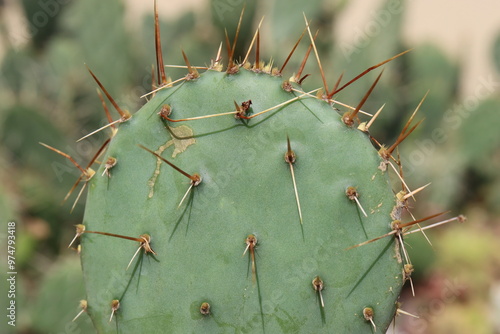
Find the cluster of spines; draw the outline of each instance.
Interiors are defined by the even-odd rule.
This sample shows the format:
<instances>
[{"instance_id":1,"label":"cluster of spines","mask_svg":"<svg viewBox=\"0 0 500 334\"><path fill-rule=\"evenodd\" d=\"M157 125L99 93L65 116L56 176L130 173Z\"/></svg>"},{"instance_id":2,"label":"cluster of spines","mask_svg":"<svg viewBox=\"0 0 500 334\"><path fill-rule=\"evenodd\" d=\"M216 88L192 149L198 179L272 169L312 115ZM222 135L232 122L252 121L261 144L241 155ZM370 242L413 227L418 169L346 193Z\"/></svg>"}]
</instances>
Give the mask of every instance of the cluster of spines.
<instances>
[{"instance_id":1,"label":"cluster of spines","mask_svg":"<svg viewBox=\"0 0 500 334\"><path fill-rule=\"evenodd\" d=\"M406 223L399 221L401 210L406 209L409 213L407 200L418 192L424 189L427 185L411 191L403 178L401 160L392 156L395 150L417 127L422 121L410 127L416 113L424 101L424 97L402 130L395 143L387 148L369 134L369 129L382 110L383 106L372 116L361 109L378 82L383 72L379 74L374 82L356 107L351 107L333 99L333 96L371 71L404 54L410 49L367 69L341 86L343 75L340 75L332 90L329 90L315 42L318 32L313 36L305 16L306 27L283 64L279 69L260 61L260 34L261 20L243 62L239 65L234 59L234 51L240 29L244 9L241 14L234 41L230 43L226 32L226 41L228 57L226 72L229 75L237 73L241 67L248 70L267 73L276 76L281 76L290 59L306 32L310 38L310 44L296 74L283 82L282 87L287 92L297 91L300 95L262 111L248 115L251 100L239 103L234 101L235 111L183 119L171 119L171 106L163 105L159 113L160 118L168 122L177 122L197 120L228 115L233 115L236 119L248 120L306 97L318 98L332 104L340 104L351 110L342 115L341 120L349 127L356 127L361 131L368 134L373 142L380 147L379 154L383 161L379 168L385 171L387 165L391 166L402 183L404 189L396 195L396 203L393 212L397 212L392 217L391 232L348 248L355 248L392 235L396 238L396 243L402 250L405 260L403 267L403 280L411 280L411 274L414 270L404 246L403 236L453 221L463 222L466 217L460 216L449 219L421 228L418 224L443 214L441 213L417 220L412 215L413 221ZM82 173L64 199L68 198L81 181L85 182L73 205L73 210L85 187L95 174L92 165L97 162L118 130L117 125L129 120L133 116L127 111L121 109L91 70L87 69L121 117L114 122L99 89L98 93L108 120L108 124L84 136L81 140L107 128L112 128L112 137L106 140L85 168L81 167L71 156L45 144L43 145L70 160ZM191 66L186 53L182 52L188 74L175 82L166 76L165 66L163 62L157 6L155 0L155 39L157 70L157 84L153 81L152 91L144 96L152 94L183 81L196 80L199 76L198 69L222 71L221 45L216 56L209 67ZM309 92L304 92L293 87L292 83L302 84L308 75L301 76L312 49L315 54L323 82L323 87ZM156 254L151 247L151 236L147 234L132 237L104 232L86 230L84 225L80 224L76 226L76 234L69 246L70 248L76 239L86 233L91 233L120 238L138 242L139 246L129 263L127 269L142 248L146 254ZM303 224L303 219L298 188L294 171L294 164L297 157L291 146L289 136L286 137L287 149L284 155L285 162L289 165L300 224ZM179 204L179 208L191 190L203 181L198 173L189 174L152 150L140 145L145 150L149 152L191 180L190 185ZM246 247L243 254L249 253L253 280L258 282L255 254L258 239L252 234L245 239ZM344 190L347 198L355 203L364 217L368 216L359 199L361 194L353 184ZM312 281L313 290L317 292L321 308L325 307L322 292L325 284L319 276L315 276ZM375 313L373 307L364 307L361 312L365 320L371 323L375 332L377 327L374 321ZM113 157L108 157L104 164L103 176L111 177L111 169L119 162ZM110 302L110 322L120 307L120 301L115 299ZM203 302L200 306L200 313L205 316L211 314L209 302ZM87 310L87 301L81 300L80 305L81 310L74 320ZM367 122L360 122L358 114L363 113L373 117ZM253 65L248 61L249 55L255 43L255 61ZM406 314L398 308L397 314ZM418 225L418 229L410 230L414 225ZM398 171L392 162L399 166Z\"/></svg>"}]
</instances>

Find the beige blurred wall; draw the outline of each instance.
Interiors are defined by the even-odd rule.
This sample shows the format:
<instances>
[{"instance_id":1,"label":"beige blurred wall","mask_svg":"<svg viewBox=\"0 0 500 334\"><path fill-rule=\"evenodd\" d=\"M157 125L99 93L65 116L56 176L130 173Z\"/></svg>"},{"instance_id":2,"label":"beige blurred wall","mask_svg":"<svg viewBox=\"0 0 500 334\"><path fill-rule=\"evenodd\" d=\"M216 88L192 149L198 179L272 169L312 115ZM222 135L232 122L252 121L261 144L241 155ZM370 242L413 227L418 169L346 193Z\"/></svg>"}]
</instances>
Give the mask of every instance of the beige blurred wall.
<instances>
[{"instance_id":1,"label":"beige blurred wall","mask_svg":"<svg viewBox=\"0 0 500 334\"><path fill-rule=\"evenodd\" d=\"M482 80L489 77L494 71L492 59L492 45L496 36L500 33L500 0L407 0L403 33L410 46L417 46L424 42L431 42L442 47L448 56L452 59L460 62L463 66L462 78L459 87L461 96L473 95L476 88L483 85ZM356 22L363 23L369 21L386 0L350 0L345 10L346 15L342 15L335 27L341 41L347 41L352 40L355 29ZM173 17L184 11L193 9L203 11L208 9L207 0L196 0L166 1L158 0L161 16L168 17ZM132 16L151 12L151 5L149 1L126 0ZM168 2L168 6L162 5Z\"/></svg>"},{"instance_id":2,"label":"beige blurred wall","mask_svg":"<svg viewBox=\"0 0 500 334\"><path fill-rule=\"evenodd\" d=\"M406 8L403 33L409 45L418 47L423 42L431 42L441 47L449 57L463 64L463 76L460 83L460 93L464 96L474 94L475 89L482 85L481 81L488 77L494 70L492 58L492 45L496 36L500 33L500 0L478 0L474 1L460 0L411 0L406 2ZM384 1L351 0L345 14L339 21L337 28L340 33L340 40L348 41L353 38L353 22L368 22Z\"/></svg>"}]
</instances>

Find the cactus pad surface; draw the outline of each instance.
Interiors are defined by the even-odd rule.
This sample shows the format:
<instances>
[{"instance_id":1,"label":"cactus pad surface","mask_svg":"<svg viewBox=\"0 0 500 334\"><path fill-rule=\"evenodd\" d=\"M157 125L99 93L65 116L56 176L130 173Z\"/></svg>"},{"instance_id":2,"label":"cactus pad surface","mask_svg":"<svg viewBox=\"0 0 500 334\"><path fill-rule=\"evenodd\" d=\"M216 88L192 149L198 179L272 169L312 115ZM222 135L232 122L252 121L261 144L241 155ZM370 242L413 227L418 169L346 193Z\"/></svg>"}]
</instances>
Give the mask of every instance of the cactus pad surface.
<instances>
[{"instance_id":1,"label":"cactus pad surface","mask_svg":"<svg viewBox=\"0 0 500 334\"><path fill-rule=\"evenodd\" d=\"M338 107L331 97L368 72L388 62L393 58L374 66L338 89L307 92L303 90L299 73L287 81L278 69L260 62L258 38L255 64L233 62L234 45L228 44L228 68L223 72L219 54L201 75L183 53L188 75L173 82L166 78L161 54L158 19L156 14L157 79L159 88L148 94L148 101L138 112L130 113L120 108L92 72L93 77L122 117L116 121L109 120L112 134L85 169L68 155L45 144L50 149L70 159L83 172L75 185L82 181L88 190L84 220L76 228L75 242L78 238L87 297L81 304L99 333L367 333L386 330L397 312L397 301L403 285L410 277L413 268L404 248L403 237L413 225L440 214L403 224L401 215L408 207L408 199L424 187L411 192L405 183L402 191L393 191L389 174L393 170L402 181L401 161L393 156L394 149L421 123L411 126L415 112L393 145L385 148L368 133L372 122L360 123L358 113L380 78L380 74L357 107ZM309 30L312 51L314 40Z\"/></svg>"}]
</instances>

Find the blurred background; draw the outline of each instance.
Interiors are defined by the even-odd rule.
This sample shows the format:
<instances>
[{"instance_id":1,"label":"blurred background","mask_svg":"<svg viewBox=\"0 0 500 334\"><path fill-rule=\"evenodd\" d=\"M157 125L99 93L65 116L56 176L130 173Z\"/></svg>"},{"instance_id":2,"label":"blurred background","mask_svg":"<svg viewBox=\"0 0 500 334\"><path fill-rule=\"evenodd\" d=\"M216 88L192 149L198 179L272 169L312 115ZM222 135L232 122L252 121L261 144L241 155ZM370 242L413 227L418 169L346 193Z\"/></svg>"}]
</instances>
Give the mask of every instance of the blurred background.
<instances>
[{"instance_id":1,"label":"blurred background","mask_svg":"<svg viewBox=\"0 0 500 334\"><path fill-rule=\"evenodd\" d=\"M372 135L382 143L392 143L424 94L429 93L417 117L426 121L401 145L401 156L408 185L413 189L432 181L431 186L417 195L411 212L419 218L450 209L449 217L464 213L468 218L466 223L436 228L428 232L432 247L421 234L409 235L405 241L415 268L413 276L416 297L406 284L401 300L401 309L421 318L399 315L389 333L500 333L500 130L500 3L496 0L471 1L431 0L414 1L298 0L248 1L236 55L243 58L259 20L265 16L261 34L261 56L280 66L304 29L303 11L319 34L316 41L330 88L343 72L344 82L371 66L411 47L411 52L385 66L384 75L363 109L374 112L385 103L384 110L371 129ZM62 200L80 174L66 159L40 146L37 142L45 142L69 154L84 166L101 144L104 132L78 144L77 139L107 122L93 81L84 65L89 66L122 107L134 112L146 101L139 97L151 89L151 69L155 61L154 46L153 1L126 0L0 0L0 202L1 280L5 283L7 269L5 253L8 221L16 222L17 320L16 333L93 333L90 321L85 315L71 323L85 294L78 254L67 247L74 234L74 225L82 221L84 197L70 213L76 192L61 206ZM192 64L209 65L224 37L224 27L233 35L244 0L197 0L169 1L159 0L163 50L166 64L182 64L181 47L185 50ZM355 106L381 70L375 70L338 95L337 99ZM304 90L322 86L315 58L310 57L304 73L313 73L304 81ZM309 44L305 37L283 75L288 78L296 71ZM185 74L183 69L168 69L168 75L175 79ZM5 310L8 301L2 289L0 307ZM3 319L0 333L12 332ZM395 179L395 188L398 192L400 185Z\"/></svg>"}]
</instances>

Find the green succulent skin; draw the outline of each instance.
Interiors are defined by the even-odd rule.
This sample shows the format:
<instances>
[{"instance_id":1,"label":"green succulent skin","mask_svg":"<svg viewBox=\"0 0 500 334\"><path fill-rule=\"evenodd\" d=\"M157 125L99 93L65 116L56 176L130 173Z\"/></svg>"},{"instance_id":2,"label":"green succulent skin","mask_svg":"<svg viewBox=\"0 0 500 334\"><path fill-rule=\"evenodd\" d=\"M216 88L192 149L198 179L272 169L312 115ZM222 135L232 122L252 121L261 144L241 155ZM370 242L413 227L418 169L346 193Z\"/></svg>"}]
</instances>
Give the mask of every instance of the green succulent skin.
<instances>
[{"instance_id":1,"label":"green succulent skin","mask_svg":"<svg viewBox=\"0 0 500 334\"><path fill-rule=\"evenodd\" d=\"M240 68L235 74L209 70L195 78L161 90L127 121L120 124L101 161L113 156L117 161L106 176L104 163L88 184L89 191L83 223L87 230L113 233L137 238L145 233L151 236L151 246L157 255L140 250L127 271L127 265L140 246L138 242L85 232L81 238L81 257L88 302L87 311L99 333L171 332L178 333L371 333L374 327L363 316L363 308L372 307L378 332L387 329L395 313L397 300L404 281L400 251L395 238L391 237L354 249L347 248L391 231L391 213L396 203L387 173L378 168L383 161L366 133L345 125L340 114L326 101L283 89L283 78ZM176 122L168 121L158 115L164 105L170 106L170 118L176 120L235 111L235 105L251 100L248 117L295 98L292 102L249 119L236 119L233 114ZM190 186L190 179L139 146L155 151L189 175L200 174L202 182L191 189L180 206L180 202ZM346 194L347 187L355 187L367 218ZM284 160L288 150L287 137L297 158L293 164ZM291 169L294 173L303 221L299 217ZM245 252L248 235L256 236L257 244ZM321 291L316 291L312 283L317 275L324 284ZM111 301L121 301L110 322ZM200 312L203 302L210 305L209 312Z\"/></svg>"}]
</instances>

